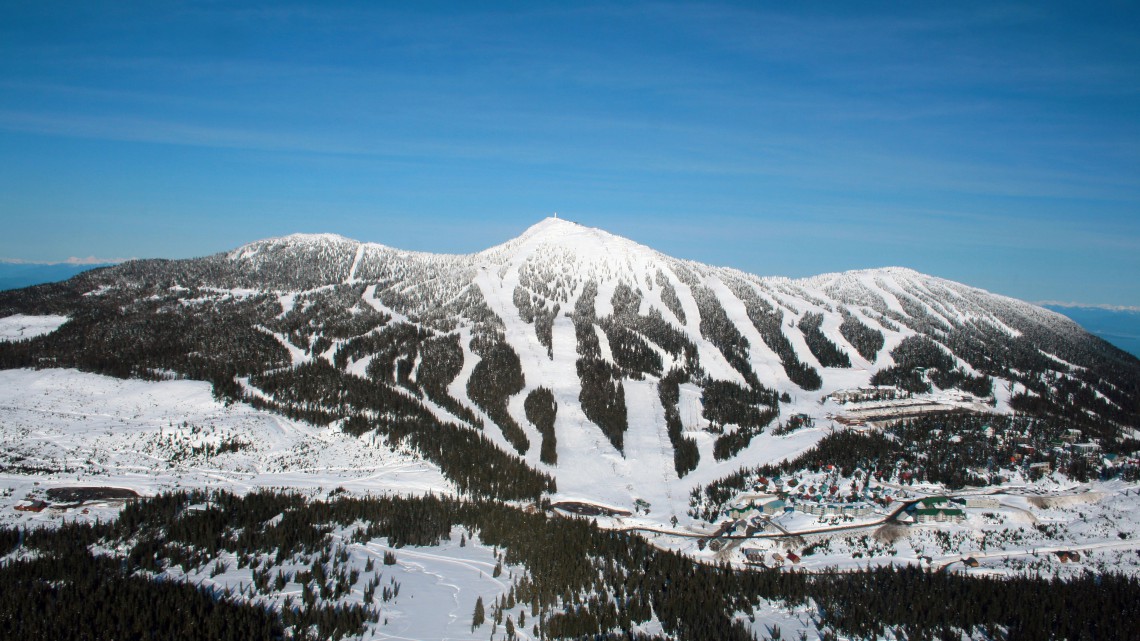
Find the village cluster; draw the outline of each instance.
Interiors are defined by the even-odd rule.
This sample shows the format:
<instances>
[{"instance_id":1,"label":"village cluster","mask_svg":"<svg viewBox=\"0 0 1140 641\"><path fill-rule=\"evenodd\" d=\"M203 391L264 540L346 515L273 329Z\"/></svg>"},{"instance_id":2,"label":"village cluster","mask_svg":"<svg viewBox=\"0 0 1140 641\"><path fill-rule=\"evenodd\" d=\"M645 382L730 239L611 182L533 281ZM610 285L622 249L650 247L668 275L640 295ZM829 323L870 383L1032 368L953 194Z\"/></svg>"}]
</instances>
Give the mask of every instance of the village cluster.
<instances>
[{"instance_id":1,"label":"village cluster","mask_svg":"<svg viewBox=\"0 0 1140 641\"><path fill-rule=\"evenodd\" d=\"M863 484L861 490L857 481L841 491L837 470L831 465L827 472L814 477L812 481L760 477L754 486L755 491L742 494L728 504L722 515L728 518L721 523L716 531L698 542L698 547L718 551L731 539L759 536L788 536L793 532L834 527L862 522L872 523L885 518L891 505L910 497L905 490Z\"/></svg>"}]
</instances>

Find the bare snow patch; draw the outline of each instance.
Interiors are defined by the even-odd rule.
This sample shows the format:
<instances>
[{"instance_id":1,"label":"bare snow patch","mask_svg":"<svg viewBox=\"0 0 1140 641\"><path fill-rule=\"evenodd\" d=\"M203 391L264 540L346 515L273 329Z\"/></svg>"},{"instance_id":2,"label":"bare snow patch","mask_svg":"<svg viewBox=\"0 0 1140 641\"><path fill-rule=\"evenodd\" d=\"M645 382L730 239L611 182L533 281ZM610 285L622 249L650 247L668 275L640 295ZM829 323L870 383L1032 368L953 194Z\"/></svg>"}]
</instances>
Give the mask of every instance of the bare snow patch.
<instances>
[{"instance_id":1,"label":"bare snow patch","mask_svg":"<svg viewBox=\"0 0 1140 641\"><path fill-rule=\"evenodd\" d=\"M67 316L49 315L38 316L18 315L0 318L0 341L13 341L24 340L52 333L69 320Z\"/></svg>"}]
</instances>

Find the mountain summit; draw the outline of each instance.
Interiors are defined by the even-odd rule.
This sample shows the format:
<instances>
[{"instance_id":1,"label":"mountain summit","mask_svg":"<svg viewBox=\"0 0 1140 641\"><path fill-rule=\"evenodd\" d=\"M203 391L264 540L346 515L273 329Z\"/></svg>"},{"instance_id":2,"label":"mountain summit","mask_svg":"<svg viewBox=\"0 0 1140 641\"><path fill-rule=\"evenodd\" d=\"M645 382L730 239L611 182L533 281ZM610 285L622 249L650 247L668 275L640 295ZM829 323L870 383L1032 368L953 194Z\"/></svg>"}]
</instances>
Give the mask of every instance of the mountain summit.
<instances>
[{"instance_id":1,"label":"mountain summit","mask_svg":"<svg viewBox=\"0 0 1140 641\"><path fill-rule=\"evenodd\" d=\"M627 253L633 251L653 251L626 238L611 234L601 229L589 227L561 218L549 217L530 227L518 237L483 253L493 253L500 249L543 246L555 246L568 251L578 251L590 253L606 252Z\"/></svg>"},{"instance_id":2,"label":"mountain summit","mask_svg":"<svg viewBox=\"0 0 1140 641\"><path fill-rule=\"evenodd\" d=\"M122 376L181 376L212 381L218 395L357 434L375 433L432 461L464 492L521 498L551 492L629 506L636 498L682 514L692 489L743 468L783 460L811 448L834 426L947 412L1062 417L1101 442L1114 442L1140 428L1140 363L1052 311L903 268L865 270L800 279L771 278L675 259L627 239L565 220L549 217L501 245L468 256L410 252L327 234L290 236L260 241L214 256L182 261L140 260L78 276L65 283L0 294L0 314L58 314L72 319L55 332L24 343L0 343L0 364L6 367L70 366ZM852 408L851 399L880 403Z\"/></svg>"}]
</instances>

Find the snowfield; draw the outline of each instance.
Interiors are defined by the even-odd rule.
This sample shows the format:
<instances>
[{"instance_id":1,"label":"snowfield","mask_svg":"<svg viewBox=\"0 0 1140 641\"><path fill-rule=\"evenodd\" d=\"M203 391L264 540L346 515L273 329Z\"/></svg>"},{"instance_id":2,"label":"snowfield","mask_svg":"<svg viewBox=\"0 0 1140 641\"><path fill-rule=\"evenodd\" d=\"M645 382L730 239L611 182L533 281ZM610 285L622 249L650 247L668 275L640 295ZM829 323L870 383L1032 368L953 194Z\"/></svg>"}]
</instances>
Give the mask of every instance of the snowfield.
<instances>
[{"instance_id":1,"label":"snowfield","mask_svg":"<svg viewBox=\"0 0 1140 641\"><path fill-rule=\"evenodd\" d=\"M259 487L286 487L319 491L341 486L359 493L391 492L417 494L448 489L450 485L434 466L408 454L392 452L384 443L347 436L334 426L322 429L237 403L227 405L214 400L209 383L179 380L157 382L123 380L71 370L0 370L0 463L6 471L0 477L13 491L3 511L3 522L13 519L12 505L34 481L43 486L108 485L128 487L146 496L178 487L216 487L241 493Z\"/></svg>"},{"instance_id":2,"label":"snowfield","mask_svg":"<svg viewBox=\"0 0 1140 641\"><path fill-rule=\"evenodd\" d=\"M65 316L51 315L40 316L18 315L0 318L0 341L12 341L25 340L39 336L50 334L55 331L69 319Z\"/></svg>"}]
</instances>

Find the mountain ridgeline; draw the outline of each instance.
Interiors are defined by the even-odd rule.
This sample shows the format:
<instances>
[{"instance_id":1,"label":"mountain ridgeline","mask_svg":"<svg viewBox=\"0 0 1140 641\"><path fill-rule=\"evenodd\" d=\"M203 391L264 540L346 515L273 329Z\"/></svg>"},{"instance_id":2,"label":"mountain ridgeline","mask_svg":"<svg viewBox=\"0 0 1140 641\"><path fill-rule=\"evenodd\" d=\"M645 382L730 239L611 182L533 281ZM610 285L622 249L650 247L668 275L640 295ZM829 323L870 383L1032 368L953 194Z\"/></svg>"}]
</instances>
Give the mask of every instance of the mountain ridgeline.
<instances>
[{"instance_id":1,"label":"mountain ridgeline","mask_svg":"<svg viewBox=\"0 0 1140 641\"><path fill-rule=\"evenodd\" d=\"M82 274L65 282L0 293L0 314L61 314L71 319L55 332L26 341L0 343L0 367L70 367L122 377L199 379L212 382L216 395L355 434L377 433L437 464L458 490L480 498L533 499L558 490L571 492L622 472L624 463L657 464L656 480L703 482L738 467L767 461L758 434L770 433L795 413L811 413L831 392L866 385L892 386L912 395L956 389L999 411L1066 419L1092 437L1119 441L1140 427L1140 360L1087 333L1063 316L1023 302L897 267L796 279L770 278L674 259L622 238L559 219L546 219L503 245L470 256L413 253L328 235L299 235L256 242L230 252L191 260L139 260Z\"/></svg>"}]
</instances>

